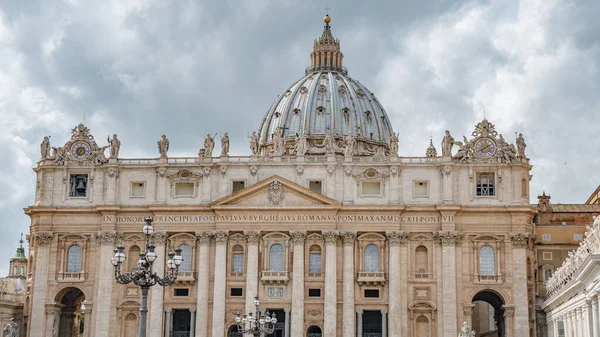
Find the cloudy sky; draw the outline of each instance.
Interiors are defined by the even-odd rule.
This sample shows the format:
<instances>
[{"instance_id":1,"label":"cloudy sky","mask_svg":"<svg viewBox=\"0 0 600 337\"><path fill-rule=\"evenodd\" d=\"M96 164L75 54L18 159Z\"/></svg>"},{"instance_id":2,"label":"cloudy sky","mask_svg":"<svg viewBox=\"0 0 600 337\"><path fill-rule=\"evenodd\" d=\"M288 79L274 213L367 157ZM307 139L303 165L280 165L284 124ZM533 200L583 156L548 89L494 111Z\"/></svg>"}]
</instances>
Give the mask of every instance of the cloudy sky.
<instances>
[{"instance_id":1,"label":"cloudy sky","mask_svg":"<svg viewBox=\"0 0 600 337\"><path fill-rule=\"evenodd\" d=\"M177 0L39 0L0 2L0 210L0 275L5 275L20 232L28 232L29 221L22 209L33 203L35 178L32 169L39 158L39 142L49 134L54 145L64 144L74 126L83 120L99 141L116 132L122 141L121 157L156 157L156 140L165 132L171 141L170 156L195 156L206 132L230 133L233 155L248 155L246 133L255 130L274 97L301 76L309 60L313 39L321 34L325 0ZM395 130L400 133L400 156L423 156L431 134L437 148L446 128L457 138L470 134L475 124L485 115L507 139L514 139L514 132L523 132L528 145L527 152L533 165L532 198L545 189L556 203L583 203L600 182L600 2L596 0L520 0L464 1L442 0L381 1L328 0L334 35L341 39L345 63L351 75L373 90L387 110Z\"/></svg>"}]
</instances>

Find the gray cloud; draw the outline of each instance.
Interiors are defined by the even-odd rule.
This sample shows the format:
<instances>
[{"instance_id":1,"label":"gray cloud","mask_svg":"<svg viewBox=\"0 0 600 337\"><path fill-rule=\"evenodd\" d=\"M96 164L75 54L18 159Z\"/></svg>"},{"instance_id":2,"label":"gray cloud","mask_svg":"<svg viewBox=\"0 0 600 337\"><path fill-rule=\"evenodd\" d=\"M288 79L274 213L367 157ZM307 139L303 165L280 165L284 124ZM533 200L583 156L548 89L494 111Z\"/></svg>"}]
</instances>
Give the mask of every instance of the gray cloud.
<instances>
[{"instance_id":1,"label":"gray cloud","mask_svg":"<svg viewBox=\"0 0 600 337\"><path fill-rule=\"evenodd\" d=\"M67 0L34 2L5 1L0 4L0 123L0 156L0 205L4 234L0 242L0 275L6 273L7 260L15 251L19 232L28 230L29 220L21 210L32 203L35 181L32 169L39 157L38 146L44 135L52 135L52 144L65 143L71 128L84 119L100 143L108 134L117 133L122 140L122 157L147 157L156 155L156 141L163 132L171 138L171 156L195 156L206 132L230 132L233 155L248 155L246 133L256 128L274 97L304 74L313 39L321 34L323 1L179 1L175 2L123 0L100 1ZM401 155L423 155L431 134L438 149L443 130L450 129L456 138L468 133L482 116L482 108L506 138L512 139L515 131L524 132L533 166L532 194L544 189L552 194L556 202L583 202L598 183L598 115L599 97L598 4L593 1L526 0L520 1L415 1L370 3L354 1L330 1L334 36L340 38L349 73L374 91L386 108L401 139Z\"/></svg>"}]
</instances>

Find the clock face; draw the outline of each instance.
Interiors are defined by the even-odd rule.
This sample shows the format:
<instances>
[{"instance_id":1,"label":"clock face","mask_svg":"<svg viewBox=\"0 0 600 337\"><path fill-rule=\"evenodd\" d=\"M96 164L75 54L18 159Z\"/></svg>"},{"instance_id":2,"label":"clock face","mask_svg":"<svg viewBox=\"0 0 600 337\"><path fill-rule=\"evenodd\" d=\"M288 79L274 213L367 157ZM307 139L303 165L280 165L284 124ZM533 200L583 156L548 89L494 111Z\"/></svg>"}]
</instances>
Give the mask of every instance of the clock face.
<instances>
[{"instance_id":1,"label":"clock face","mask_svg":"<svg viewBox=\"0 0 600 337\"><path fill-rule=\"evenodd\" d=\"M71 155L77 160L82 160L86 159L89 155L90 151L90 145L85 142L76 142L71 148Z\"/></svg>"},{"instance_id":2,"label":"clock face","mask_svg":"<svg viewBox=\"0 0 600 337\"><path fill-rule=\"evenodd\" d=\"M496 149L495 146L495 142L488 138L483 138L478 141L477 142L475 146L476 152L480 157L490 157L494 154Z\"/></svg>"}]
</instances>

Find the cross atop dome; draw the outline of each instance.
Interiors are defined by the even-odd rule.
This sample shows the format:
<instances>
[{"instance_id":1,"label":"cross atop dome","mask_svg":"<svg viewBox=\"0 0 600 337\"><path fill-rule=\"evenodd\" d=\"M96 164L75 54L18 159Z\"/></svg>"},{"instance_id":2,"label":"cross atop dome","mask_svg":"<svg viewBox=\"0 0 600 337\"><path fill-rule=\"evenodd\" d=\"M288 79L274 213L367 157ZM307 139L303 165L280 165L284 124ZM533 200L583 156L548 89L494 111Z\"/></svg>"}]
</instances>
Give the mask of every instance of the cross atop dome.
<instances>
[{"instance_id":1,"label":"cross atop dome","mask_svg":"<svg viewBox=\"0 0 600 337\"><path fill-rule=\"evenodd\" d=\"M308 71L329 70L346 72L342 65L343 55L340 50L340 40L333 37L330 24L331 18L327 13L324 19L325 25L321 36L314 41L313 51L310 56L311 58L311 65Z\"/></svg>"}]
</instances>

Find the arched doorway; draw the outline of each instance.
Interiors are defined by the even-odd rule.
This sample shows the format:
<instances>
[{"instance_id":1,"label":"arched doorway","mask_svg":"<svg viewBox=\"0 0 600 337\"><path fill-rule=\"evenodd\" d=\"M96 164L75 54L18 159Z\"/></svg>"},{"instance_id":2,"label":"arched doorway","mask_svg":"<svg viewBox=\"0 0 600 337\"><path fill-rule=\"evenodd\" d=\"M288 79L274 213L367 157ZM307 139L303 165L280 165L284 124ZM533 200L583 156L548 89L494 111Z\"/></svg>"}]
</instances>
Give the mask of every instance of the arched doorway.
<instances>
[{"instance_id":1,"label":"arched doorway","mask_svg":"<svg viewBox=\"0 0 600 337\"><path fill-rule=\"evenodd\" d=\"M311 326L307 329L307 333L306 336L309 337L321 337L322 335L322 331L320 327L318 326L313 326L315 325Z\"/></svg>"},{"instance_id":2,"label":"arched doorway","mask_svg":"<svg viewBox=\"0 0 600 337\"><path fill-rule=\"evenodd\" d=\"M60 311L60 320L58 324L58 337L78 337L84 332L85 326L85 309L84 305L85 297L84 293L79 289L75 287L68 287L59 292L56 297L56 302L61 304L62 307Z\"/></svg>"},{"instance_id":3,"label":"arched doorway","mask_svg":"<svg viewBox=\"0 0 600 337\"><path fill-rule=\"evenodd\" d=\"M472 316L472 327L476 332L476 336L504 336L505 332L504 309L503 307L505 302L499 294L490 290L478 292L473 298L472 303L474 304Z\"/></svg>"},{"instance_id":4,"label":"arched doorway","mask_svg":"<svg viewBox=\"0 0 600 337\"><path fill-rule=\"evenodd\" d=\"M242 333L240 332L238 332L238 328L237 325L231 325L228 330L227 335L229 337L242 337Z\"/></svg>"}]
</instances>

